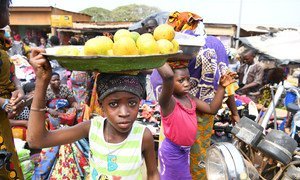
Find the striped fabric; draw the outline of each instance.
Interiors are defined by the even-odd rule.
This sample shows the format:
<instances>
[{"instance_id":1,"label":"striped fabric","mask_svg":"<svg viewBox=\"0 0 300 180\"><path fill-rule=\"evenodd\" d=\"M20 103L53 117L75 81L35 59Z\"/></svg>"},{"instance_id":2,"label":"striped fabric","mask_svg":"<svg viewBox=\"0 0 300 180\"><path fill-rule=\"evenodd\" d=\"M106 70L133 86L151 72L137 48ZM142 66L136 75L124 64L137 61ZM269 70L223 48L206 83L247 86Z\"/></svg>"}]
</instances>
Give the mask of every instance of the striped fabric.
<instances>
[{"instance_id":1,"label":"striped fabric","mask_svg":"<svg viewBox=\"0 0 300 180\"><path fill-rule=\"evenodd\" d=\"M91 124L89 136L90 146L90 167L91 179L95 180L102 179L114 179L131 180L142 179L141 167L143 162L142 151L142 142L145 126L137 123L134 123L131 131L128 136L123 142L115 144L105 142L103 132L103 130L105 119L100 116L91 119Z\"/></svg>"}]
</instances>

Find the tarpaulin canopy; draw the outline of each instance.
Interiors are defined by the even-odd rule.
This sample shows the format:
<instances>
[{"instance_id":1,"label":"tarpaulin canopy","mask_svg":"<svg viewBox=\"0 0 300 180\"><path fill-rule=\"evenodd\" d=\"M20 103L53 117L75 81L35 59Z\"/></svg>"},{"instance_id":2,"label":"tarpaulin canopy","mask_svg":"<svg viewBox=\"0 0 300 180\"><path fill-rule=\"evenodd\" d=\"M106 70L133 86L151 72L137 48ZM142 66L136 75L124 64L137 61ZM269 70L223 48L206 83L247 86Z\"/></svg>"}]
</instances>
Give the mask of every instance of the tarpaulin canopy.
<instances>
[{"instance_id":1,"label":"tarpaulin canopy","mask_svg":"<svg viewBox=\"0 0 300 180\"><path fill-rule=\"evenodd\" d=\"M300 64L300 31L284 30L286 31L281 31L273 34L272 36L270 35L253 36L249 37L245 37L239 38L244 44L259 51L259 53L260 53L271 59L273 59L277 61L277 63L282 64Z\"/></svg>"},{"instance_id":2,"label":"tarpaulin canopy","mask_svg":"<svg viewBox=\"0 0 300 180\"><path fill-rule=\"evenodd\" d=\"M160 12L152 14L148 16L140 21L135 23L127 29L131 31L132 31L136 30L140 28L142 28L142 24L147 22L148 20L153 18L157 21L159 25L162 24L164 24L167 20L170 13L171 12L162 11L164 12Z\"/></svg>"}]
</instances>

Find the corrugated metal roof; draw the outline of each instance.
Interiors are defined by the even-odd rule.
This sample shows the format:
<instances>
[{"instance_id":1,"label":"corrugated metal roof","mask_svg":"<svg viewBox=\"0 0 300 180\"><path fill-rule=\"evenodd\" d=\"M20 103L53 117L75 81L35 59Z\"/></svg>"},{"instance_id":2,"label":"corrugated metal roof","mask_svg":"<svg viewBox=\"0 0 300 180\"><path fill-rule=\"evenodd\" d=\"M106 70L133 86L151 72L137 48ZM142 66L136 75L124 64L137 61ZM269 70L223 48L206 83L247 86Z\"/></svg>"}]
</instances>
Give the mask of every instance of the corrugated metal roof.
<instances>
[{"instance_id":1,"label":"corrugated metal roof","mask_svg":"<svg viewBox=\"0 0 300 180\"><path fill-rule=\"evenodd\" d=\"M256 49L261 53L268 56L272 59L276 59L279 63L285 64L292 63L300 63L300 52L299 54L300 46L300 31L284 30L286 31L281 31L277 33L274 33L273 36L267 35L244 37L239 39L245 44L251 47Z\"/></svg>"},{"instance_id":2,"label":"corrugated metal roof","mask_svg":"<svg viewBox=\"0 0 300 180\"><path fill-rule=\"evenodd\" d=\"M241 28L246 31L249 32L256 32L269 33L271 31L277 31L286 29L287 30L289 29L300 30L300 27L298 26L286 26L270 25L266 26L250 25L241 25Z\"/></svg>"},{"instance_id":3,"label":"corrugated metal roof","mask_svg":"<svg viewBox=\"0 0 300 180\"><path fill-rule=\"evenodd\" d=\"M110 32L114 32L119 29L128 29L129 26L132 25L133 22L109 22L105 23L98 24L94 23L73 23L73 28L58 28L57 31L64 32L72 32L76 33L91 32L104 32L106 31Z\"/></svg>"},{"instance_id":4,"label":"corrugated metal roof","mask_svg":"<svg viewBox=\"0 0 300 180\"><path fill-rule=\"evenodd\" d=\"M134 23L132 22L107 22L105 23L98 24L94 23L73 23L73 28L76 29L117 29L124 28L126 29Z\"/></svg>"}]
</instances>

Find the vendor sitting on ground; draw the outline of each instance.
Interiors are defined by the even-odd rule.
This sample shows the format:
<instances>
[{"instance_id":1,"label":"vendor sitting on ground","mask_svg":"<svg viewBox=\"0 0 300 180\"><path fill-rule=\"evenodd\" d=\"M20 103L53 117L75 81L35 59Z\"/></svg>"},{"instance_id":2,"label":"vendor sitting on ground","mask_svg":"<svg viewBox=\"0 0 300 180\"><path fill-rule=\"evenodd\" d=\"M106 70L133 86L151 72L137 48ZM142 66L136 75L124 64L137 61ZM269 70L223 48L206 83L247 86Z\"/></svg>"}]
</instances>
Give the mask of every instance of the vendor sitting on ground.
<instances>
[{"instance_id":1,"label":"vendor sitting on ground","mask_svg":"<svg viewBox=\"0 0 300 180\"><path fill-rule=\"evenodd\" d=\"M58 74L54 72L52 75L51 80L46 93L47 107L49 107L48 112L48 116L50 124L50 129L55 129L59 128L60 124L66 125L64 124L66 124L70 126L74 125L76 118L77 109L81 108L80 107L76 101L73 94L68 88L65 84L61 84L59 74Z\"/></svg>"},{"instance_id":2,"label":"vendor sitting on ground","mask_svg":"<svg viewBox=\"0 0 300 180\"><path fill-rule=\"evenodd\" d=\"M249 92L254 92L258 91L262 84L264 72L263 69L259 63L254 63L254 59L256 55L256 50L252 49L248 49L241 55L243 64L240 67L237 72L239 77L239 86L241 87L238 91L239 94L249 95Z\"/></svg>"}]
</instances>

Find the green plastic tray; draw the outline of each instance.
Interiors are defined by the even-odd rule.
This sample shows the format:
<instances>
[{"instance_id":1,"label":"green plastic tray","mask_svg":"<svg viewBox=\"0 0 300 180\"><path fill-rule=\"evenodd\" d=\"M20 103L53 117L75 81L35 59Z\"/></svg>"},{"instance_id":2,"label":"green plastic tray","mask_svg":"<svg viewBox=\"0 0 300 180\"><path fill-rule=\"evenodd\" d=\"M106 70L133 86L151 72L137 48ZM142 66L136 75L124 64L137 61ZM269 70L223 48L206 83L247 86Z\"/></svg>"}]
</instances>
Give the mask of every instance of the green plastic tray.
<instances>
[{"instance_id":1,"label":"green plastic tray","mask_svg":"<svg viewBox=\"0 0 300 180\"><path fill-rule=\"evenodd\" d=\"M157 68L163 65L168 59L173 58L181 54L182 54L182 50L176 53L169 54L155 55L142 55L120 56L69 56L55 55L55 51L59 47L50 48L46 49L46 53L42 54L49 60L57 60L60 65L65 68L69 70L88 71L97 71L106 73L111 72L134 71L150 69ZM78 46L78 48L82 48L82 46Z\"/></svg>"}]
</instances>

